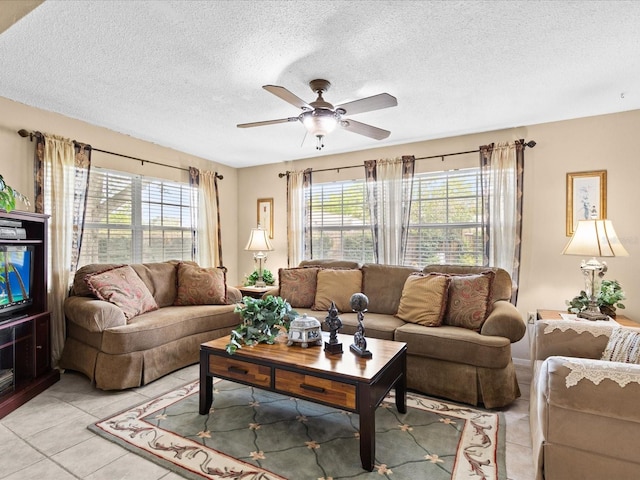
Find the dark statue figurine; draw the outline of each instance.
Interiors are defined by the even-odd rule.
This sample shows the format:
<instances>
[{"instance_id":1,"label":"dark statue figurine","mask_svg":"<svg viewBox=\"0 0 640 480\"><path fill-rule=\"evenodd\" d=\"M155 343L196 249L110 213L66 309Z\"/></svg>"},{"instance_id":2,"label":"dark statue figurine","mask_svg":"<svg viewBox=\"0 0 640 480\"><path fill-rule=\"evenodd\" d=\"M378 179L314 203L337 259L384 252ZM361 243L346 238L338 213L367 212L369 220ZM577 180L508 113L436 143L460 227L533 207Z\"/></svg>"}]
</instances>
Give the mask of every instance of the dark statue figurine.
<instances>
[{"instance_id":1,"label":"dark statue figurine","mask_svg":"<svg viewBox=\"0 0 640 480\"><path fill-rule=\"evenodd\" d=\"M365 330L363 321L364 319L364 314L367 310L368 304L368 300L367 296L361 293L356 293L351 296L350 305L353 311L357 312L358 326L355 334L354 335L354 343L350 346L350 350L361 357L368 358L372 358L372 353L367 350L367 344L365 336Z\"/></svg>"},{"instance_id":2,"label":"dark statue figurine","mask_svg":"<svg viewBox=\"0 0 640 480\"><path fill-rule=\"evenodd\" d=\"M326 318L325 317L325 322L330 332L329 343L325 342L324 350L329 353L333 354L342 353L342 344L338 342L337 332L342 326L342 322L338 315L338 311L334 302L332 302Z\"/></svg>"}]
</instances>

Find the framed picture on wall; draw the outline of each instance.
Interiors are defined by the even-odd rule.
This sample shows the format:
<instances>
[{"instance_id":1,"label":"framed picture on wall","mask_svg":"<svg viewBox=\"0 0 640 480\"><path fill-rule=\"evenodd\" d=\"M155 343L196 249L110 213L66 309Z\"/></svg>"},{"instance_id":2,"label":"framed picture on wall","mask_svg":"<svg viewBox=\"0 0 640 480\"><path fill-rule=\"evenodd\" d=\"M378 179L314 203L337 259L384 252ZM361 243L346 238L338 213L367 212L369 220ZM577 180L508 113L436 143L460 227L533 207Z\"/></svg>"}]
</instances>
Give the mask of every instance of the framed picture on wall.
<instances>
[{"instance_id":1,"label":"framed picture on wall","mask_svg":"<svg viewBox=\"0 0 640 480\"><path fill-rule=\"evenodd\" d=\"M566 235L570 237L574 233L578 220L591 219L589 218L605 219L607 214L606 207L607 181L606 170L567 173L566 183L567 181L566 194L567 203L566 220Z\"/></svg>"},{"instance_id":2,"label":"framed picture on wall","mask_svg":"<svg viewBox=\"0 0 640 480\"><path fill-rule=\"evenodd\" d=\"M273 198L263 198L257 200L257 221L260 226L267 231L269 238L272 239L273 237Z\"/></svg>"}]
</instances>

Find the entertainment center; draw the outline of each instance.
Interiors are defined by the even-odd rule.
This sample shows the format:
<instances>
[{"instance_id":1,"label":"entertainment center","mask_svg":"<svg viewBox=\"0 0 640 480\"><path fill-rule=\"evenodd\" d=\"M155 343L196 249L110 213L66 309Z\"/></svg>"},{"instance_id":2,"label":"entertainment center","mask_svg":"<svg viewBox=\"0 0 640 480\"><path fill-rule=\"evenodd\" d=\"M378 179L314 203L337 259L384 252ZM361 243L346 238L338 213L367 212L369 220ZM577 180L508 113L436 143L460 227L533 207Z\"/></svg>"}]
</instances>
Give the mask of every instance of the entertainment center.
<instances>
[{"instance_id":1,"label":"entertainment center","mask_svg":"<svg viewBox=\"0 0 640 480\"><path fill-rule=\"evenodd\" d=\"M59 380L59 370L51 368L50 327L50 315L47 305L47 257L48 216L29 212L0 212L0 419Z\"/></svg>"}]
</instances>

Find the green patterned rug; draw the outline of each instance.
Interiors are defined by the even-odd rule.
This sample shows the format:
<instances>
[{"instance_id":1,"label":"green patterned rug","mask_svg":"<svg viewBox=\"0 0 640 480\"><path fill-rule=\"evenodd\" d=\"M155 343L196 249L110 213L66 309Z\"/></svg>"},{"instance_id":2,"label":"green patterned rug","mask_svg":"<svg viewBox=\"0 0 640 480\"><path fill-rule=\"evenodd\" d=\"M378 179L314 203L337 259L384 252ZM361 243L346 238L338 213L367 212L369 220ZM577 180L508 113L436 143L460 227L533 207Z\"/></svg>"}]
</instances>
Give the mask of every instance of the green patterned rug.
<instances>
[{"instance_id":1,"label":"green patterned rug","mask_svg":"<svg viewBox=\"0 0 640 480\"><path fill-rule=\"evenodd\" d=\"M359 461L358 415L231 382L214 380L214 401L209 415L198 415L198 381L88 426L90 430L189 479L273 480L278 479L303 480L371 479L488 480L506 480L504 419L501 414L445 402L410 393L407 397L407 414L399 414L391 395L378 407L376 414L376 444L375 467L371 473L363 470Z\"/></svg>"}]
</instances>

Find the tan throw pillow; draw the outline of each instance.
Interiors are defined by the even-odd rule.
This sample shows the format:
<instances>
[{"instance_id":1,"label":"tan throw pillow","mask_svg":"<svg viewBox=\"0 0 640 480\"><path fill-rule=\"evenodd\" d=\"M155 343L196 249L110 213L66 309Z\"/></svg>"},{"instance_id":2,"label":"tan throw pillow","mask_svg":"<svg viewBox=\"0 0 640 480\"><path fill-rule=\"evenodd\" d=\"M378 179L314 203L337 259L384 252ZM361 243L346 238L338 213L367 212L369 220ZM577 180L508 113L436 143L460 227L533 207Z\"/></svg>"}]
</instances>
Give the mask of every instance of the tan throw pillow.
<instances>
[{"instance_id":1,"label":"tan throw pillow","mask_svg":"<svg viewBox=\"0 0 640 480\"><path fill-rule=\"evenodd\" d=\"M355 293L361 292L362 282L362 274L361 270L346 270L320 269L317 275L317 285L313 310L329 310L332 300L340 312L351 312L350 300L351 296Z\"/></svg>"},{"instance_id":2,"label":"tan throw pillow","mask_svg":"<svg viewBox=\"0 0 640 480\"><path fill-rule=\"evenodd\" d=\"M619 362L640 364L640 332L624 328L615 328L612 332L607 345L602 355L601 359L603 360Z\"/></svg>"},{"instance_id":3,"label":"tan throw pillow","mask_svg":"<svg viewBox=\"0 0 640 480\"><path fill-rule=\"evenodd\" d=\"M227 304L226 277L225 269L216 267L206 268L180 262L177 267L177 293L174 305L182 306L185 305L222 305Z\"/></svg>"},{"instance_id":4,"label":"tan throw pillow","mask_svg":"<svg viewBox=\"0 0 640 480\"><path fill-rule=\"evenodd\" d=\"M447 311L443 323L449 325L467 328L472 330L479 331L491 310L492 304L492 296L491 287L495 273L491 271L487 271L480 274L466 275L452 275L449 290L449 294Z\"/></svg>"},{"instance_id":5,"label":"tan throw pillow","mask_svg":"<svg viewBox=\"0 0 640 480\"><path fill-rule=\"evenodd\" d=\"M278 277L279 281L279 296L287 300L293 308L310 308L313 306L316 292L318 268L307 267L301 268L279 269Z\"/></svg>"},{"instance_id":6,"label":"tan throw pillow","mask_svg":"<svg viewBox=\"0 0 640 480\"><path fill-rule=\"evenodd\" d=\"M129 265L119 267L98 273L86 275L85 280L90 290L94 293L96 297L102 300L107 301L117 306L123 311L124 315L127 320L146 312L156 310L158 307L152 295L146 285Z\"/></svg>"},{"instance_id":7,"label":"tan throw pillow","mask_svg":"<svg viewBox=\"0 0 640 480\"><path fill-rule=\"evenodd\" d=\"M450 277L446 275L432 273L427 275L419 274L413 274L409 276L405 282L396 316L404 321L418 324L426 326L440 326L447 306L447 295L450 281Z\"/></svg>"}]
</instances>

